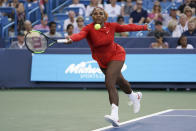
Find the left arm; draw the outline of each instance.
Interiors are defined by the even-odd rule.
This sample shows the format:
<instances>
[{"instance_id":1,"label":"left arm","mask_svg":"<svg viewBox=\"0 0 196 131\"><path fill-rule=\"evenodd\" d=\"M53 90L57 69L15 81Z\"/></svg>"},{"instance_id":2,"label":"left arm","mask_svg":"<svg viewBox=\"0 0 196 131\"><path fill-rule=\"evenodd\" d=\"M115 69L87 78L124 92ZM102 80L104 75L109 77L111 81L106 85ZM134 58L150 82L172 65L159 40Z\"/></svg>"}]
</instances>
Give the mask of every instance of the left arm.
<instances>
[{"instance_id":1,"label":"left arm","mask_svg":"<svg viewBox=\"0 0 196 131\"><path fill-rule=\"evenodd\" d=\"M115 26L115 32L120 32L135 31L143 31L148 30L148 29L147 25L139 25L133 24L121 25L117 23L113 23Z\"/></svg>"}]
</instances>

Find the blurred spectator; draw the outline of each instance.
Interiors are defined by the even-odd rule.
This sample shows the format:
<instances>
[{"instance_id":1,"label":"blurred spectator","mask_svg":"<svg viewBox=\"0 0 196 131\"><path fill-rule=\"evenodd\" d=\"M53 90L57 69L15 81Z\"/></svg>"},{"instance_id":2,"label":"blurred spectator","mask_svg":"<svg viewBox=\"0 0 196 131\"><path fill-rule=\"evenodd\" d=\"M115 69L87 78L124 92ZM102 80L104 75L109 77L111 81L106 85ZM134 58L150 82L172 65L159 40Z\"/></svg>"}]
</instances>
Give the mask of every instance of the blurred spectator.
<instances>
[{"instance_id":1,"label":"blurred spectator","mask_svg":"<svg viewBox=\"0 0 196 131\"><path fill-rule=\"evenodd\" d=\"M68 24L67 26L66 33L64 35L65 37L70 36L73 34L74 26L72 24Z\"/></svg>"},{"instance_id":2,"label":"blurred spectator","mask_svg":"<svg viewBox=\"0 0 196 131\"><path fill-rule=\"evenodd\" d=\"M99 4L103 4L103 1L102 0L98 0L98 1Z\"/></svg>"},{"instance_id":3,"label":"blurred spectator","mask_svg":"<svg viewBox=\"0 0 196 131\"><path fill-rule=\"evenodd\" d=\"M196 29L195 25L196 27L195 22L193 19L189 21L188 24L188 30L184 32L183 33L184 36L196 36Z\"/></svg>"},{"instance_id":4,"label":"blurred spectator","mask_svg":"<svg viewBox=\"0 0 196 131\"><path fill-rule=\"evenodd\" d=\"M24 22L25 31L24 32L25 36L29 31L32 31L32 25L31 21L27 20Z\"/></svg>"},{"instance_id":5,"label":"blurred spectator","mask_svg":"<svg viewBox=\"0 0 196 131\"><path fill-rule=\"evenodd\" d=\"M48 2L48 0L39 0L40 9L42 14L42 15L47 13L46 10L46 5Z\"/></svg>"},{"instance_id":6,"label":"blurred spectator","mask_svg":"<svg viewBox=\"0 0 196 131\"><path fill-rule=\"evenodd\" d=\"M170 36L169 32L163 30L162 23L161 21L156 21L155 24L155 30L148 33L148 36L155 36L155 34L160 33L161 33L161 36L165 37L166 36Z\"/></svg>"},{"instance_id":7,"label":"blurred spectator","mask_svg":"<svg viewBox=\"0 0 196 131\"><path fill-rule=\"evenodd\" d=\"M6 1L7 0L0 0L0 7L8 7L8 5ZM3 16L7 14L4 13L0 12L0 16Z\"/></svg>"},{"instance_id":8,"label":"blurred spectator","mask_svg":"<svg viewBox=\"0 0 196 131\"><path fill-rule=\"evenodd\" d=\"M117 32L119 33L115 33L115 37L128 37L129 33L130 32ZM124 22L124 17L122 16L118 16L117 21L118 24L122 25L126 24Z\"/></svg>"},{"instance_id":9,"label":"blurred spectator","mask_svg":"<svg viewBox=\"0 0 196 131\"><path fill-rule=\"evenodd\" d=\"M15 30L13 29L15 29L13 24L9 29L9 37L15 37Z\"/></svg>"},{"instance_id":10,"label":"blurred spectator","mask_svg":"<svg viewBox=\"0 0 196 131\"><path fill-rule=\"evenodd\" d=\"M167 27L170 33L172 34L178 24L178 21L177 21L173 19L171 20L170 20Z\"/></svg>"},{"instance_id":11,"label":"blurred spectator","mask_svg":"<svg viewBox=\"0 0 196 131\"><path fill-rule=\"evenodd\" d=\"M196 17L194 17L192 19L195 23L195 27L196 25Z\"/></svg>"},{"instance_id":12,"label":"blurred spectator","mask_svg":"<svg viewBox=\"0 0 196 131\"><path fill-rule=\"evenodd\" d=\"M195 12L196 10L195 11L196 7L196 1L194 0L184 0L184 3L180 6L179 6L178 10L179 10L178 14L183 13L184 12L184 8L187 6L190 6L193 10L194 14L196 14Z\"/></svg>"},{"instance_id":13,"label":"blurred spectator","mask_svg":"<svg viewBox=\"0 0 196 131\"><path fill-rule=\"evenodd\" d=\"M116 4L117 0L110 0L111 3L110 4L106 4L105 6L105 10L108 14L109 17L116 17L121 14L121 8L118 4L117 6L117 2Z\"/></svg>"},{"instance_id":14,"label":"blurred spectator","mask_svg":"<svg viewBox=\"0 0 196 131\"><path fill-rule=\"evenodd\" d=\"M165 40L164 42L163 34L159 32L156 32L155 35L156 42L152 42L150 46L150 48L158 48L156 49L160 48L158 49L164 48L168 48L169 47L167 42Z\"/></svg>"},{"instance_id":15,"label":"blurred spectator","mask_svg":"<svg viewBox=\"0 0 196 131\"><path fill-rule=\"evenodd\" d=\"M192 18L193 14L191 7L187 6L184 8L184 13L187 17L187 21L188 21Z\"/></svg>"},{"instance_id":16,"label":"blurred spectator","mask_svg":"<svg viewBox=\"0 0 196 131\"><path fill-rule=\"evenodd\" d=\"M126 1L125 5L121 8L122 16L130 16L131 12L134 10L134 6L132 4L132 0L126 0Z\"/></svg>"},{"instance_id":17,"label":"blurred spectator","mask_svg":"<svg viewBox=\"0 0 196 131\"><path fill-rule=\"evenodd\" d=\"M70 17L64 21L64 28L63 26L65 32L67 29L67 25L69 24L73 24L74 27L78 26L77 25L75 16L75 12L73 11L69 11L68 16Z\"/></svg>"},{"instance_id":18,"label":"blurred spectator","mask_svg":"<svg viewBox=\"0 0 196 131\"><path fill-rule=\"evenodd\" d=\"M0 7L7 7L8 6L6 2L6 0L0 0Z\"/></svg>"},{"instance_id":19,"label":"blurred spectator","mask_svg":"<svg viewBox=\"0 0 196 131\"><path fill-rule=\"evenodd\" d=\"M85 6L84 5L79 3L79 0L72 0L72 4L68 6L71 7L79 7L80 8L79 11L79 15L85 15Z\"/></svg>"},{"instance_id":20,"label":"blurred spectator","mask_svg":"<svg viewBox=\"0 0 196 131\"><path fill-rule=\"evenodd\" d=\"M9 3L9 6L12 7L16 8L17 12L18 14L19 12L18 16L19 15L21 14L19 13L24 13L24 7L23 3L22 3L17 0L11 0L13 1Z\"/></svg>"},{"instance_id":21,"label":"blurred spectator","mask_svg":"<svg viewBox=\"0 0 196 131\"><path fill-rule=\"evenodd\" d=\"M175 48L180 49L193 49L193 46L192 45L187 43L187 37L183 35L178 39L178 46Z\"/></svg>"},{"instance_id":22,"label":"blurred spectator","mask_svg":"<svg viewBox=\"0 0 196 131\"><path fill-rule=\"evenodd\" d=\"M167 27L171 20L172 22L175 21L175 23L178 22L177 16L178 18L177 13L177 7L174 5L172 5L170 9L169 15L168 13L164 13L163 16L163 26Z\"/></svg>"},{"instance_id":23,"label":"blurred spectator","mask_svg":"<svg viewBox=\"0 0 196 131\"><path fill-rule=\"evenodd\" d=\"M103 8L103 5L98 3L100 1L98 0L91 0L90 3L91 4L87 6L85 15L88 16L90 16L91 13L95 7L99 7Z\"/></svg>"},{"instance_id":24,"label":"blurred spectator","mask_svg":"<svg viewBox=\"0 0 196 131\"><path fill-rule=\"evenodd\" d=\"M147 15L147 11L142 8L142 3L143 5L142 0L137 0L136 5L136 10L134 11L130 14L130 20L129 21L132 25L132 23L136 23L141 24L146 22Z\"/></svg>"},{"instance_id":25,"label":"blurred spectator","mask_svg":"<svg viewBox=\"0 0 196 131\"><path fill-rule=\"evenodd\" d=\"M32 28L35 30L49 30L49 28L47 24L48 24L48 16L47 15L43 15L41 19L41 24L36 25Z\"/></svg>"},{"instance_id":26,"label":"blurred spectator","mask_svg":"<svg viewBox=\"0 0 196 131\"><path fill-rule=\"evenodd\" d=\"M12 42L11 46L10 47L10 48L21 49L26 49L25 43L24 40L25 35L23 31L20 31L18 32L17 41Z\"/></svg>"},{"instance_id":27,"label":"blurred spectator","mask_svg":"<svg viewBox=\"0 0 196 131\"><path fill-rule=\"evenodd\" d=\"M182 3L184 1L182 0L175 0L176 3Z\"/></svg>"},{"instance_id":28,"label":"blurred spectator","mask_svg":"<svg viewBox=\"0 0 196 131\"><path fill-rule=\"evenodd\" d=\"M75 26L74 29L74 33L79 33L84 26L84 18L82 16L78 16L76 20L77 24L76 28Z\"/></svg>"},{"instance_id":29,"label":"blurred spectator","mask_svg":"<svg viewBox=\"0 0 196 131\"><path fill-rule=\"evenodd\" d=\"M182 33L188 30L187 22L187 18L185 14L183 14L180 16L179 23L176 27L172 34L172 37L179 37L183 34Z\"/></svg>"},{"instance_id":30,"label":"blurred spectator","mask_svg":"<svg viewBox=\"0 0 196 131\"><path fill-rule=\"evenodd\" d=\"M31 2L36 3L39 1L37 0L25 0L29 3L33 3Z\"/></svg>"},{"instance_id":31,"label":"blurred spectator","mask_svg":"<svg viewBox=\"0 0 196 131\"><path fill-rule=\"evenodd\" d=\"M161 13L161 7L159 2L157 1L155 1L154 4L153 8L151 13L148 14L148 20L149 22L153 20L158 21L163 21L163 17Z\"/></svg>"},{"instance_id":32,"label":"blurred spectator","mask_svg":"<svg viewBox=\"0 0 196 131\"><path fill-rule=\"evenodd\" d=\"M52 38L57 37L61 37L61 34L57 32L56 31L56 22L52 22L54 21L51 22L47 25L49 25L49 32L46 32L45 35Z\"/></svg>"},{"instance_id":33,"label":"blurred spectator","mask_svg":"<svg viewBox=\"0 0 196 131\"><path fill-rule=\"evenodd\" d=\"M17 16L17 20L18 30L24 30L24 26L25 16L25 12L23 3L22 3L17 0L13 0L10 4L9 2L9 6L15 8L16 8ZM14 18L14 14L12 14L11 18L13 19Z\"/></svg>"}]
</instances>

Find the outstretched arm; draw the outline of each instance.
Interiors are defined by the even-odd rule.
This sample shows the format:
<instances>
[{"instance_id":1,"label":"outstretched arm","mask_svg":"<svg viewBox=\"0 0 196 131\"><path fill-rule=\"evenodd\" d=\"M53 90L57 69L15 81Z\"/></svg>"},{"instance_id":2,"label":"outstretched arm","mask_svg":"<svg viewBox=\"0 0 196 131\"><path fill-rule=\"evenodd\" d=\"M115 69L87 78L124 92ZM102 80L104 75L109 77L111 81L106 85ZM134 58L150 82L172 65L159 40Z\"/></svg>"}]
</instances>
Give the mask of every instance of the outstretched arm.
<instances>
[{"instance_id":1,"label":"outstretched arm","mask_svg":"<svg viewBox=\"0 0 196 131\"><path fill-rule=\"evenodd\" d=\"M115 24L115 32L120 32L135 31L142 31L149 30L147 25L139 25L133 24L121 25L117 23L113 23Z\"/></svg>"},{"instance_id":2,"label":"outstretched arm","mask_svg":"<svg viewBox=\"0 0 196 131\"><path fill-rule=\"evenodd\" d=\"M88 33L88 28L86 27L84 27L79 33L71 35L70 38L72 41L79 41L85 38L86 38L86 37Z\"/></svg>"},{"instance_id":3,"label":"outstretched arm","mask_svg":"<svg viewBox=\"0 0 196 131\"><path fill-rule=\"evenodd\" d=\"M85 38L86 38L87 35L89 31L90 30L88 26L86 26L83 28L82 29L79 33L71 35L72 36L68 36L64 39L68 40L64 43L66 44L70 44L74 41L79 41Z\"/></svg>"}]
</instances>

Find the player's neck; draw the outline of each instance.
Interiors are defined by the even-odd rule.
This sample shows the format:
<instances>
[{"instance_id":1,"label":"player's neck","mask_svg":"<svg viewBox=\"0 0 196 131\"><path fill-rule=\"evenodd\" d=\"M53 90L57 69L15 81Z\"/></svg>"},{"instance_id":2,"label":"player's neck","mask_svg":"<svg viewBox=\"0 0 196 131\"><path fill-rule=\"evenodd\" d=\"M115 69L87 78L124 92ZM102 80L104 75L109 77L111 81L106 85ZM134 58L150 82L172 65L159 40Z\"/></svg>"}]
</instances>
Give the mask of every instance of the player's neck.
<instances>
[{"instance_id":1,"label":"player's neck","mask_svg":"<svg viewBox=\"0 0 196 131\"><path fill-rule=\"evenodd\" d=\"M102 22L101 27L104 27L104 23L103 24Z\"/></svg>"}]
</instances>

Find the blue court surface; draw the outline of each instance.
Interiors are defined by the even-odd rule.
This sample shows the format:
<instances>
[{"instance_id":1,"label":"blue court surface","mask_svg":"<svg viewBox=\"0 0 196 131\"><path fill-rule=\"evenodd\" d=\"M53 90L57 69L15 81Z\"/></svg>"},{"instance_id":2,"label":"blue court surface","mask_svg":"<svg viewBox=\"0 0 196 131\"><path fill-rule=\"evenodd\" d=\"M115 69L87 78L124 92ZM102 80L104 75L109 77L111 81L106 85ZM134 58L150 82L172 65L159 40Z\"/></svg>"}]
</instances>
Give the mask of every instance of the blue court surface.
<instances>
[{"instance_id":1,"label":"blue court surface","mask_svg":"<svg viewBox=\"0 0 196 131\"><path fill-rule=\"evenodd\" d=\"M186 110L181 110L169 109L171 110L167 110L153 114L147 116L141 117L128 121L121 123L119 128L115 128L111 126L106 127L94 130L95 131L196 131L196 110L190 109L191 110L184 109Z\"/></svg>"}]
</instances>

